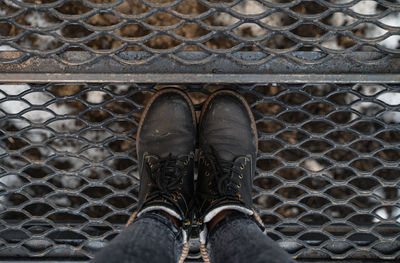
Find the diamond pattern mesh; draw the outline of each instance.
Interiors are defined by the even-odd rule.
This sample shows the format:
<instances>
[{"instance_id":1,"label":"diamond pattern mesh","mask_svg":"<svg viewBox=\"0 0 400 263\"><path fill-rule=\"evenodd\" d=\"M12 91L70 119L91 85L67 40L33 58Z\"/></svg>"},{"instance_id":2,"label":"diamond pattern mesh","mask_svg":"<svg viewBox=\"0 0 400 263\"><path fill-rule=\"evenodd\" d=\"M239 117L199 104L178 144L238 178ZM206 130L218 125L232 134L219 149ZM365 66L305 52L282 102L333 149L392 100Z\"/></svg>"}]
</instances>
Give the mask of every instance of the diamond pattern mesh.
<instances>
[{"instance_id":1,"label":"diamond pattern mesh","mask_svg":"<svg viewBox=\"0 0 400 263\"><path fill-rule=\"evenodd\" d=\"M167 55L183 64L203 64L215 56L221 54L243 64L250 63L238 55L238 51L258 51L264 54L251 64L261 64L277 58L282 58L302 64L318 64L339 54L349 54L355 51L379 52L379 56L358 61L362 63L384 63L380 60L389 54L399 54L400 3L396 0L353 0L306 1L298 0L273 0L269 1L231 0L218 1L214 0L114 0L1 0L0 5L0 50L17 51L15 55L1 58L3 62L20 62L36 55L43 57L53 57L65 64L86 64L105 56L125 64L138 64L155 62L159 56ZM178 56L178 51L201 51L205 53L201 60ZM64 56L65 51L89 51L88 55L75 61ZM319 57L307 60L296 55L295 51L315 51L322 52ZM128 51L142 51L144 56L136 57L127 57L124 53Z\"/></svg>"},{"instance_id":2,"label":"diamond pattern mesh","mask_svg":"<svg viewBox=\"0 0 400 263\"><path fill-rule=\"evenodd\" d=\"M399 182L400 138L399 85L335 85L281 84L259 85L203 85L179 86L190 95L198 110L211 92L221 88L234 88L243 94L250 104L256 119L259 138L259 149L256 177L254 181L254 201L267 227L269 235L276 240L288 251L299 258L349 259L353 258L400 259L400 195ZM89 258L119 232L136 206L138 187L135 135L142 110L152 94L163 86L131 84L117 85L101 83L72 85L50 84L0 84L0 194L0 254L3 258L17 255L24 257L48 257Z\"/></svg>"},{"instance_id":3,"label":"diamond pattern mesh","mask_svg":"<svg viewBox=\"0 0 400 263\"><path fill-rule=\"evenodd\" d=\"M0 260L30 258L83 260L90 258L119 232L136 207L138 191L137 158L135 148L135 135L142 110L153 93L164 86L159 83L171 83L189 93L198 111L210 93L221 88L232 88L242 93L248 101L256 118L259 138L259 150L253 196L270 236L298 259L365 259L395 261L400 260L400 110L399 60L400 50L400 0L269 0L0 0Z\"/></svg>"}]
</instances>

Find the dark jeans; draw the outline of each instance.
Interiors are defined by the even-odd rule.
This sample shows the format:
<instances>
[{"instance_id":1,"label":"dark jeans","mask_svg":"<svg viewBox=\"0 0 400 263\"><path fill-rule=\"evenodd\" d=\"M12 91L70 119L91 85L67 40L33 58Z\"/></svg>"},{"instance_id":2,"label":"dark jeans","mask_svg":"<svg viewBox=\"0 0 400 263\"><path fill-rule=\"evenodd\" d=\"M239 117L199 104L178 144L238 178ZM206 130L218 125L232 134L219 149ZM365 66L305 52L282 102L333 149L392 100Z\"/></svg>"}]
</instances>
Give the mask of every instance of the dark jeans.
<instances>
[{"instance_id":1,"label":"dark jeans","mask_svg":"<svg viewBox=\"0 0 400 263\"><path fill-rule=\"evenodd\" d=\"M148 212L137 219L125 230L121 234L114 238L110 244L97 253L91 263L126 263L177 262L182 252L182 231L177 228L169 218L157 212ZM289 255L273 241L262 232L258 224L249 217L240 213L236 213L228 216L222 220L209 232L208 239L208 246L210 253L211 262L215 263L236 262L257 262L284 263L293 262Z\"/></svg>"}]
</instances>

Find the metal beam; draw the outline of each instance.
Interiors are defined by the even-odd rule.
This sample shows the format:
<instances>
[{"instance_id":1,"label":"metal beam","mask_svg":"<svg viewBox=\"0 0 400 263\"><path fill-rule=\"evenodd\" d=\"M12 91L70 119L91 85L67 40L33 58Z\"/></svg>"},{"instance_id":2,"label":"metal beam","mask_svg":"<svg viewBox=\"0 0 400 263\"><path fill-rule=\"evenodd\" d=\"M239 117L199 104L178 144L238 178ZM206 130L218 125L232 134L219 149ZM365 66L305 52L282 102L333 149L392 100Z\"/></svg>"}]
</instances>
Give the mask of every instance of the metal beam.
<instances>
[{"instance_id":1,"label":"metal beam","mask_svg":"<svg viewBox=\"0 0 400 263\"><path fill-rule=\"evenodd\" d=\"M105 82L110 83L158 83L162 84L177 83L229 83L233 84L238 83L309 83L317 84L328 83L400 83L400 74L192 74L188 73L178 74L166 74L149 73L147 74L111 73L17 73L2 73L0 76L0 82L25 83L48 83L52 82L63 83L101 83Z\"/></svg>"},{"instance_id":2,"label":"metal beam","mask_svg":"<svg viewBox=\"0 0 400 263\"><path fill-rule=\"evenodd\" d=\"M277 55L271 55L267 57L262 52L238 52L230 56L222 55L210 55L203 52L179 52L175 54L161 55L149 58L145 52L125 52L113 57L107 56L101 56L91 59L88 52L79 51L71 52L64 53L61 59L57 56L47 57L33 57L19 63L5 63L4 60L15 58L17 52L0 52L0 78L0 82L64 82L68 83L85 82L110 82L119 83L126 82L149 83L267 83L275 82L286 83L400 83L400 56L392 55L384 55L374 52L356 52L349 54L325 55L320 52L292 52L292 59Z\"/></svg>"}]
</instances>

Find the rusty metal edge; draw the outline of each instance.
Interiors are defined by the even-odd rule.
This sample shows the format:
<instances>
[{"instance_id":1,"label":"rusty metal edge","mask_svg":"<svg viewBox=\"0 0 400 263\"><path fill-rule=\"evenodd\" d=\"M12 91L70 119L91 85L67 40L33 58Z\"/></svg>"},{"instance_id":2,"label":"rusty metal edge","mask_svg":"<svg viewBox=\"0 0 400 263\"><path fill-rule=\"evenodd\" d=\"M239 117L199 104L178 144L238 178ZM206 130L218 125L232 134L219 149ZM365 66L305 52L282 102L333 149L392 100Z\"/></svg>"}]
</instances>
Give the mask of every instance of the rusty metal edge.
<instances>
[{"instance_id":1,"label":"rusty metal edge","mask_svg":"<svg viewBox=\"0 0 400 263\"><path fill-rule=\"evenodd\" d=\"M273 82L290 83L303 83L307 82L318 83L377 83L400 83L400 56L391 55L374 52L354 52L347 54L333 54L327 55L320 52L306 52L302 51L292 52L290 57L276 54L267 54L260 52L238 52L234 54L209 54L202 52L179 52L172 54L160 54L156 56L143 52L125 52L111 56L105 55L93 57L91 53L80 51L70 51L48 57L40 57L34 56L22 61L13 60L17 52L0 52L0 82L7 82L105 82L176 83L269 83ZM3 62L8 59L12 60Z\"/></svg>"},{"instance_id":2,"label":"rusty metal edge","mask_svg":"<svg viewBox=\"0 0 400 263\"><path fill-rule=\"evenodd\" d=\"M52 82L63 83L101 83L105 82L110 83L158 83L162 84L177 83L274 83L311 83L315 84L332 83L400 83L400 74L198 74L192 73L168 74L150 73L146 74L124 73L0 73L0 82L7 83L48 83Z\"/></svg>"}]
</instances>

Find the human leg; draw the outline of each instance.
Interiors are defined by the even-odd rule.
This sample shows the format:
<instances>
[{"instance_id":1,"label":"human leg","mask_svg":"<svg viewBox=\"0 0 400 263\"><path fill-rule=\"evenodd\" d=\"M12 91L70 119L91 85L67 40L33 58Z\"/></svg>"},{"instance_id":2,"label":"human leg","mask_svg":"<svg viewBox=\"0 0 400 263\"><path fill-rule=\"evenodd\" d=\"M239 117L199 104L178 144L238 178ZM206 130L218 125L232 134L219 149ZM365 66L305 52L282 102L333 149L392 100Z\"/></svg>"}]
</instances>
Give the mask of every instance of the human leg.
<instances>
[{"instance_id":1,"label":"human leg","mask_svg":"<svg viewBox=\"0 0 400 263\"><path fill-rule=\"evenodd\" d=\"M222 90L211 95L208 100L204 103L200 119L199 130L199 170L196 197L199 223L201 227L200 242L203 259L207 262L278 262L275 258L279 258L283 262L290 262L290 256L263 233L263 224L261 219L253 208L251 192L256 166L257 144L257 133L254 118L248 105L244 98L234 91ZM224 216L218 223L214 224L215 220L228 211L232 212L231 215ZM232 222L228 220L235 218Z\"/></svg>"},{"instance_id":2,"label":"human leg","mask_svg":"<svg viewBox=\"0 0 400 263\"><path fill-rule=\"evenodd\" d=\"M180 90L174 89L163 89L156 93L148 103L142 115L137 132L136 143L140 184L138 200L138 207L127 222L127 229L120 234L108 247L102 250L96 260L102 262L103 258L113 257L112 261L116 258L129 259L133 262L183 262L188 252L189 246L188 239L193 203L192 199L194 188L193 168L194 164L194 153L196 141L196 122L194 108L188 96ZM181 255L177 259L175 255L177 250L181 251ZM119 253L128 253L123 256ZM128 244L134 245L131 248Z\"/></svg>"},{"instance_id":3,"label":"human leg","mask_svg":"<svg viewBox=\"0 0 400 263\"><path fill-rule=\"evenodd\" d=\"M209 232L207 237L208 243L207 247L209 252L211 262L216 263L230 262L233 263L249 262L256 263L286 263L293 262L288 253L281 248L278 244L267 236L261 225L250 216L244 214L239 212L226 215L223 219L218 222Z\"/></svg>"},{"instance_id":4,"label":"human leg","mask_svg":"<svg viewBox=\"0 0 400 263\"><path fill-rule=\"evenodd\" d=\"M122 232L116 237L104 248L97 253L91 263L140 263L157 262L174 263L178 261L182 252L183 240L183 233L168 216L158 211L151 211L139 217Z\"/></svg>"}]
</instances>

